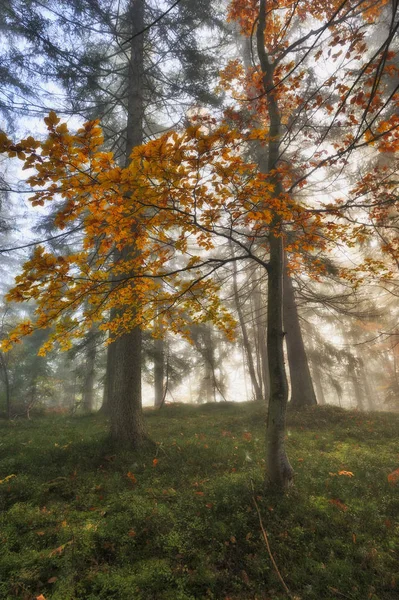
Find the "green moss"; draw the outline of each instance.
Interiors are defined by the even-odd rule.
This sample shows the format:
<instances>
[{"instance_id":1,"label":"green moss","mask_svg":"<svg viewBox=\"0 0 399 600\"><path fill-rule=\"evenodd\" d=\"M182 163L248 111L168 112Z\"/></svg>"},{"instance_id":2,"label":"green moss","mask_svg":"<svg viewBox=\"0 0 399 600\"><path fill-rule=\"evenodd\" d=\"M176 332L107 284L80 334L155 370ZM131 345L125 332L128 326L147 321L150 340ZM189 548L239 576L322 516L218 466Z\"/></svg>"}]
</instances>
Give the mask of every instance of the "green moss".
<instances>
[{"instance_id":1,"label":"green moss","mask_svg":"<svg viewBox=\"0 0 399 600\"><path fill-rule=\"evenodd\" d=\"M272 565L262 535L258 515L254 506L252 485L274 558L290 590L304 600L336 600L345 596L353 600L396 600L399 596L398 486L389 483L386 476L398 467L397 436L399 417L383 414L362 415L326 406L288 415L287 449L296 473L295 486L282 498L264 488L264 408L258 404L222 404L199 406L167 406L164 410L145 412L149 431L158 444L155 451L117 453L107 443L107 422L100 417L82 418L43 418L29 422L1 423L0 480L15 475L0 485L0 543L0 599L33 598L42 594L49 600L172 600L286 598Z\"/></svg>"}]
</instances>

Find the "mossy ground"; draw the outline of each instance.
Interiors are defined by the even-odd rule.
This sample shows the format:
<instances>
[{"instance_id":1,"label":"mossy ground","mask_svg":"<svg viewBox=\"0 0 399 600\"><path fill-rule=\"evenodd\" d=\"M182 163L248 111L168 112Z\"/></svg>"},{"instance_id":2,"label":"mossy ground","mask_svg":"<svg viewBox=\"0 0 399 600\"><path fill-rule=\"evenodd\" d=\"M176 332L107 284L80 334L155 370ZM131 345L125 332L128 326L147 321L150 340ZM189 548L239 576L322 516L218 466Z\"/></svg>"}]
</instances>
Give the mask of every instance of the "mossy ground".
<instances>
[{"instance_id":1,"label":"mossy ground","mask_svg":"<svg viewBox=\"0 0 399 600\"><path fill-rule=\"evenodd\" d=\"M100 417L45 417L31 421L2 422L0 426L0 524L0 598L32 600L41 594L48 600L227 600L279 600L287 597L273 569L264 541L253 500L252 483L274 558L291 593L304 600L397 600L399 596L399 483L389 483L387 475L399 467L399 417L391 414L360 414L333 408L317 408L289 416L287 449L296 473L295 486L281 498L263 488L265 411L254 403L206 405L202 407L168 406L158 412L148 411L146 417L149 432L158 445L141 453L116 453L107 444L107 422Z\"/></svg>"}]
</instances>

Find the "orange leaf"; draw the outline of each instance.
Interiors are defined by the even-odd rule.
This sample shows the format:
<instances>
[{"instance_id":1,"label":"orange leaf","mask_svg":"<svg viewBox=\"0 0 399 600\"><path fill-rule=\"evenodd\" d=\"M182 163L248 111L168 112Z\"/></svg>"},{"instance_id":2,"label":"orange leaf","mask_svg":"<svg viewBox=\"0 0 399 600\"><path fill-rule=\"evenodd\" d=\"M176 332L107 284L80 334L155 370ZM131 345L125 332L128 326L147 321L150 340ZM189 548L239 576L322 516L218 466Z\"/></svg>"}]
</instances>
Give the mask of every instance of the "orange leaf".
<instances>
[{"instance_id":1,"label":"orange leaf","mask_svg":"<svg viewBox=\"0 0 399 600\"><path fill-rule=\"evenodd\" d=\"M159 461L157 458L154 458L152 462L152 463L154 467L157 466L157 465Z\"/></svg>"},{"instance_id":2,"label":"orange leaf","mask_svg":"<svg viewBox=\"0 0 399 600\"><path fill-rule=\"evenodd\" d=\"M129 479L133 484L137 483L137 480L134 474L129 471L127 474L127 476Z\"/></svg>"},{"instance_id":3,"label":"orange leaf","mask_svg":"<svg viewBox=\"0 0 399 600\"><path fill-rule=\"evenodd\" d=\"M343 502L338 499L333 499L329 500L329 503L332 504L344 512L345 512L349 509L348 508Z\"/></svg>"},{"instance_id":4,"label":"orange leaf","mask_svg":"<svg viewBox=\"0 0 399 600\"><path fill-rule=\"evenodd\" d=\"M338 472L338 475L350 477L354 477L354 474L353 473L348 471L343 470Z\"/></svg>"},{"instance_id":5,"label":"orange leaf","mask_svg":"<svg viewBox=\"0 0 399 600\"><path fill-rule=\"evenodd\" d=\"M389 483L394 484L398 482L399 478L399 468L394 471L390 473L387 477Z\"/></svg>"},{"instance_id":6,"label":"orange leaf","mask_svg":"<svg viewBox=\"0 0 399 600\"><path fill-rule=\"evenodd\" d=\"M36 600L45 600L47 599L43 596L45 595L40 594L40 595L36 597Z\"/></svg>"}]
</instances>

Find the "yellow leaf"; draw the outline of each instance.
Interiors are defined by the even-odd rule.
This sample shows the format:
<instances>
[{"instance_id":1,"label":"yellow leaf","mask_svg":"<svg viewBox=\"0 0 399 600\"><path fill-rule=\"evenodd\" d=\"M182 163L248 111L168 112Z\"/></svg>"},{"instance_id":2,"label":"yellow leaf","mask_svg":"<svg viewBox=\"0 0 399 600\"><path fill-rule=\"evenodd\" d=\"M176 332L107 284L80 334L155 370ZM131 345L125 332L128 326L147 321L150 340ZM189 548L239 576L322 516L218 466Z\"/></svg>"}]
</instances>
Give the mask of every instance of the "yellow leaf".
<instances>
[{"instance_id":1,"label":"yellow leaf","mask_svg":"<svg viewBox=\"0 0 399 600\"><path fill-rule=\"evenodd\" d=\"M16 475L14 474L10 474L12 475L7 476L2 480L0 480L0 484L6 483L8 481L12 478L16 477Z\"/></svg>"}]
</instances>

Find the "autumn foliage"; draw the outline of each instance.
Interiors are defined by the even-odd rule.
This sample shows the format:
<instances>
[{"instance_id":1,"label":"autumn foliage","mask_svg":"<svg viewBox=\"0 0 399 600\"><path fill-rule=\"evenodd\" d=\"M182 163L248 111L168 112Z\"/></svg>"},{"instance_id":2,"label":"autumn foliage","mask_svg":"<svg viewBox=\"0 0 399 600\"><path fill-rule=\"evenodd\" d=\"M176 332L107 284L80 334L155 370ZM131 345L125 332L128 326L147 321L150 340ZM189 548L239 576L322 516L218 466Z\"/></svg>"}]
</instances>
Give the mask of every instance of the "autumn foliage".
<instances>
[{"instance_id":1,"label":"autumn foliage","mask_svg":"<svg viewBox=\"0 0 399 600\"><path fill-rule=\"evenodd\" d=\"M30 174L26 182L36 190L30 199L33 206L55 201L58 208L55 224L71 243L69 252L60 254L38 245L7 297L11 301L36 300L36 323L22 322L3 344L5 350L36 327L53 329L41 352L48 351L56 340L66 349L72 336L83 336L95 321L114 338L136 326L152 326L157 315L155 330L166 327L187 336L189 323L210 320L232 337L235 323L222 301L216 272L233 260L255 260L267 269L269 233L283 236L292 269L305 269L316 278L324 271L319 255L338 243L351 246L373 235L373 224L384 226L397 201L393 176L397 165L394 155L399 146L398 93L393 83L399 74L392 45L396 25L388 22L384 43L370 48L367 41L375 19L383 19L388 7L386 2L294 3L275 2L266 14L264 42L269 74L263 74L259 66L247 66L237 57L222 71L220 85L232 100L221 123L209 116L193 116L184 131L170 132L133 150L129 166L120 168L111 152L102 151L103 136L98 121L88 122L74 134L52 111L45 120L49 135L42 141L29 137L14 144L3 132L0 137L0 151L20 160ZM259 162L248 157L248 149L276 144L270 133L270 101L278 108L280 123L279 160L273 169L259 169ZM238 22L244 36L255 36L259 7L257 2L237 0L230 4L229 19ZM377 273L388 279L392 277L391 266L369 257L355 271L342 268L342 276L353 283L361 280L360 272ZM331 185L341 172L358 181L342 195L331 189L314 197L319 171ZM398 259L398 241L387 236L381 246L393 265ZM353 151L363 149L369 168L358 169ZM228 239L237 247L233 258L226 249ZM377 155L392 157L381 166ZM366 212L366 219L358 219L359 211Z\"/></svg>"}]
</instances>

